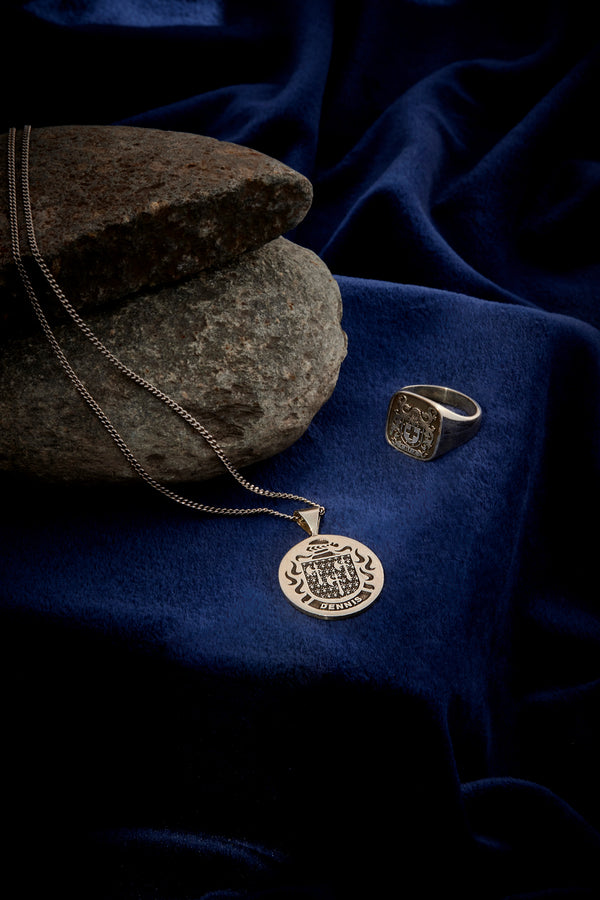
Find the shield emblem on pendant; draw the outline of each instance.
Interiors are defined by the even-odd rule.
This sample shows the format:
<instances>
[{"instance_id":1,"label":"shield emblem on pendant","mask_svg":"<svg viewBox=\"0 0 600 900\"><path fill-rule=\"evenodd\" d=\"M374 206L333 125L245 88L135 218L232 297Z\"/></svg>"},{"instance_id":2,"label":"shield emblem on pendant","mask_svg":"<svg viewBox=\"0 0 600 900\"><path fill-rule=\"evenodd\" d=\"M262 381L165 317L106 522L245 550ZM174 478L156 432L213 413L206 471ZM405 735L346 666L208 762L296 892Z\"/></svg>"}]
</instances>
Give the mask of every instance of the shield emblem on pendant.
<instances>
[{"instance_id":1,"label":"shield emblem on pendant","mask_svg":"<svg viewBox=\"0 0 600 900\"><path fill-rule=\"evenodd\" d=\"M332 555L302 563L302 567L307 583L309 591L317 598L330 600L342 598L353 594L360 588L361 582L350 553L341 555Z\"/></svg>"}]
</instances>

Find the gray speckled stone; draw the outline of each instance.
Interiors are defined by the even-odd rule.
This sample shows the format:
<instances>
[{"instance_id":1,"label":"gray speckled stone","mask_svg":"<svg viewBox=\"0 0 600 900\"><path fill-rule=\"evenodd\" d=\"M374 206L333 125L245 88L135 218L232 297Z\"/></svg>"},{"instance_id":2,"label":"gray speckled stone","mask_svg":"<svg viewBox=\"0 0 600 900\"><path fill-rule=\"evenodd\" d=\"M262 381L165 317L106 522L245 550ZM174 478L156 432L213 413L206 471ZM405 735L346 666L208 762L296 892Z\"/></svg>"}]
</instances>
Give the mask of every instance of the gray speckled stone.
<instances>
[{"instance_id":1,"label":"gray speckled stone","mask_svg":"<svg viewBox=\"0 0 600 900\"><path fill-rule=\"evenodd\" d=\"M124 126L75 126L36 128L31 134L30 173L32 204L39 247L56 278L77 309L194 276L208 266L220 265L245 251L256 248L292 229L306 214L313 198L310 181L283 164L251 149L199 135ZM0 178L0 332L23 327L20 293L10 250L6 177ZM0 136L0 171L6 172L7 135Z\"/></svg>"},{"instance_id":2,"label":"gray speckled stone","mask_svg":"<svg viewBox=\"0 0 600 900\"><path fill-rule=\"evenodd\" d=\"M346 337L341 327L341 300L336 282L318 257L281 237L217 269L205 270L193 278L87 313L86 320L115 355L178 401L213 433L236 466L268 457L288 447L305 431L316 412L332 393L346 352ZM137 477L104 429L65 376L44 337L40 334L7 342L0 358L0 468L55 481L123 482ZM225 471L203 439L158 401L114 370L74 328L59 326L56 331L66 355L137 456L153 476L166 482L201 480Z\"/></svg>"}]
</instances>

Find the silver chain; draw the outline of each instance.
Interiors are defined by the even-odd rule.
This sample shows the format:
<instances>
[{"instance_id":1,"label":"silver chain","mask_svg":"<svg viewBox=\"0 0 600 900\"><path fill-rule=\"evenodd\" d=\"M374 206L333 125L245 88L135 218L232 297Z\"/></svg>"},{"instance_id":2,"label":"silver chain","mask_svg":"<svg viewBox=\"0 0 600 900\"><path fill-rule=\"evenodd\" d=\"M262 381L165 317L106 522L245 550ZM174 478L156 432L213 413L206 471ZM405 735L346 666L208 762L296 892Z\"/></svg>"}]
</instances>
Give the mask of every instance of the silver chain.
<instances>
[{"instance_id":1,"label":"silver chain","mask_svg":"<svg viewBox=\"0 0 600 900\"><path fill-rule=\"evenodd\" d=\"M16 128L10 128L8 136L8 165L9 211L12 253L20 278L44 333L67 376L109 434L134 471L153 488L170 499L186 507L211 514L237 516L267 514L295 521L297 517L269 507L231 508L207 505L182 496L157 480L143 467L113 424L71 366L51 328L34 289L22 257L20 247L18 217L18 199L16 169ZM262 497L295 501L317 509L323 514L325 509L317 503L301 496L285 492L278 492L258 487L244 478L227 457L213 435L184 408L160 389L131 369L114 355L102 342L80 316L65 295L53 276L39 250L34 227L29 182L29 157L31 125L23 128L21 160L21 191L25 228L31 255L50 288L70 317L83 334L102 355L125 376L157 398L202 436L229 473L243 488Z\"/></svg>"}]
</instances>

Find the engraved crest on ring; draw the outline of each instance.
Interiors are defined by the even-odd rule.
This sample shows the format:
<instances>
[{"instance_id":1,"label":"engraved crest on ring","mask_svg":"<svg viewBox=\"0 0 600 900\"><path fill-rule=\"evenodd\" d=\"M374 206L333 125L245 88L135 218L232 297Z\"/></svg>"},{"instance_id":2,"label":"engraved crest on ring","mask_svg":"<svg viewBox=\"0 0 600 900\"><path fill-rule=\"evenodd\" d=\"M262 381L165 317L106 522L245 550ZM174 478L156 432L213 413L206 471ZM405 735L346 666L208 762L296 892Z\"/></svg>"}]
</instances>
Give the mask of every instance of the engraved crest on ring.
<instances>
[{"instance_id":1,"label":"engraved crest on ring","mask_svg":"<svg viewBox=\"0 0 600 900\"><path fill-rule=\"evenodd\" d=\"M415 457L426 459L433 454L439 430L439 413L433 406L426 402L419 404L418 400L410 402L406 394L400 392L393 397L388 415L386 434L389 443L395 448Z\"/></svg>"},{"instance_id":2,"label":"engraved crest on ring","mask_svg":"<svg viewBox=\"0 0 600 900\"><path fill-rule=\"evenodd\" d=\"M280 585L285 595L296 607L311 615L327 618L345 617L358 613L371 604L379 594L383 585L383 569L376 555L365 546L356 541L336 535L315 535L303 541L291 549L282 560L279 572Z\"/></svg>"}]
</instances>

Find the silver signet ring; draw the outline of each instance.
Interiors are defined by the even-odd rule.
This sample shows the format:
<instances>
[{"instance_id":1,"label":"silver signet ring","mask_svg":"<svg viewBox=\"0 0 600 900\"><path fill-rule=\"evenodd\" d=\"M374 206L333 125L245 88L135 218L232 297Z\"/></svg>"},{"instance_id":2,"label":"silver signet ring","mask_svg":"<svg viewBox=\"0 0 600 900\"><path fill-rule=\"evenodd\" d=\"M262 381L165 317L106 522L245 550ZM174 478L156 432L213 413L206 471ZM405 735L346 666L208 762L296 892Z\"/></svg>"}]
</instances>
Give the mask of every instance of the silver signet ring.
<instances>
[{"instance_id":1,"label":"silver signet ring","mask_svg":"<svg viewBox=\"0 0 600 900\"><path fill-rule=\"evenodd\" d=\"M415 459L432 460L457 447L474 437L480 428L482 412L478 403L464 394L450 388L433 385L411 385L404 388L393 395L389 405L386 426L386 439L391 446Z\"/></svg>"}]
</instances>

